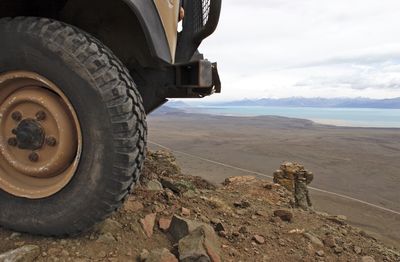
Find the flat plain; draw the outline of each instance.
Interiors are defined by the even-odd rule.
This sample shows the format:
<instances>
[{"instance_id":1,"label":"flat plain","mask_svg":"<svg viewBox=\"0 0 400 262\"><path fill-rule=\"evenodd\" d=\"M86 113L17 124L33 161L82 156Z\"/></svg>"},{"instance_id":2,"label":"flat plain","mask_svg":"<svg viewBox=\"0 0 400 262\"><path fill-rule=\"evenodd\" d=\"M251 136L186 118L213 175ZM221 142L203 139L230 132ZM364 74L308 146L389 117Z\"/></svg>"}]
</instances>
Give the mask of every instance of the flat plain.
<instances>
[{"instance_id":1,"label":"flat plain","mask_svg":"<svg viewBox=\"0 0 400 262\"><path fill-rule=\"evenodd\" d=\"M221 183L227 177L244 175L271 176L284 160L299 162L316 175L311 186L331 193L311 190L315 209L333 214L341 214L347 216L349 223L361 228L371 235L393 246L400 247L400 129L341 127L317 124L307 120L285 118L272 116L252 117L233 117L198 114L188 114L180 112L158 112L148 117L150 148L157 149L161 145L174 150L179 163L185 173L202 177L216 184ZM351 197L366 203L350 199Z\"/></svg>"}]
</instances>

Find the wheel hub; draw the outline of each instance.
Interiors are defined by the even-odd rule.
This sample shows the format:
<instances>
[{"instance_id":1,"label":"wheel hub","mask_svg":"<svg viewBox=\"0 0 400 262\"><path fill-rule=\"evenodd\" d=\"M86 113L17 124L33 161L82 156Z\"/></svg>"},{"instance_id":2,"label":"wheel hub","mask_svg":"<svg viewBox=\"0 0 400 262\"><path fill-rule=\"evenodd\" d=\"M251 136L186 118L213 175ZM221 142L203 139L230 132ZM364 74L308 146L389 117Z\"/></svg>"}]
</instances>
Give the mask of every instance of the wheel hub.
<instances>
[{"instance_id":1,"label":"wheel hub","mask_svg":"<svg viewBox=\"0 0 400 262\"><path fill-rule=\"evenodd\" d=\"M38 121L31 119L22 120L14 131L16 136L17 145L19 149L25 150L29 150L33 151L36 150L41 149L44 143L45 137L45 132Z\"/></svg>"},{"instance_id":2,"label":"wheel hub","mask_svg":"<svg viewBox=\"0 0 400 262\"><path fill-rule=\"evenodd\" d=\"M59 88L45 78L30 72L17 71L0 75L0 188L17 196L32 198L40 198L49 196L61 190L72 178L75 172L80 158L81 146L81 133L78 119L72 106Z\"/></svg>"}]
</instances>

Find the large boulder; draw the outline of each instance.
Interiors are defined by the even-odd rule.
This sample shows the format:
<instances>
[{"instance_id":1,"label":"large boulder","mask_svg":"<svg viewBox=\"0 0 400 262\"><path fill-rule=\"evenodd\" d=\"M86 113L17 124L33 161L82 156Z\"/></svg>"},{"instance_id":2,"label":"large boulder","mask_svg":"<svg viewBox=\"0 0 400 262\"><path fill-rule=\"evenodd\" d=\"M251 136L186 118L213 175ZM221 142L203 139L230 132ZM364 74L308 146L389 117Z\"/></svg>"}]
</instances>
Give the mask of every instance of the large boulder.
<instances>
[{"instance_id":1,"label":"large boulder","mask_svg":"<svg viewBox=\"0 0 400 262\"><path fill-rule=\"evenodd\" d=\"M178 249L179 251L179 258L181 262L220 262L221 260L219 253L218 241L213 230L203 225L202 225L186 236L179 241Z\"/></svg>"},{"instance_id":2,"label":"large boulder","mask_svg":"<svg viewBox=\"0 0 400 262\"><path fill-rule=\"evenodd\" d=\"M175 215L172 219L168 231L173 238L177 242L184 237L188 235L196 229L201 226L203 226L207 228L213 232L213 228L209 225L205 224L201 222L191 220Z\"/></svg>"},{"instance_id":3,"label":"large boulder","mask_svg":"<svg viewBox=\"0 0 400 262\"><path fill-rule=\"evenodd\" d=\"M179 256L180 261L187 262L217 262L221 261L219 253L219 246L217 237L214 230L210 225L200 222L191 220L175 215L172 219L171 224L168 231L174 240L178 242Z\"/></svg>"}]
</instances>

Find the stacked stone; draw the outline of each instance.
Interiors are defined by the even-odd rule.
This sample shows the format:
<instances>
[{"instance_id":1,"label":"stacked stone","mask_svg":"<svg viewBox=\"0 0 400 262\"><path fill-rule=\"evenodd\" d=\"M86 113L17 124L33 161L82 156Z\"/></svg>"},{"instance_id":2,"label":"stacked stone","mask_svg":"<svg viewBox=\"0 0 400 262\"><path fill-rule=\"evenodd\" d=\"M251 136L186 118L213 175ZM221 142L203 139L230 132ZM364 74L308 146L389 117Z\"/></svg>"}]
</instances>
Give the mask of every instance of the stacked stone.
<instances>
[{"instance_id":1,"label":"stacked stone","mask_svg":"<svg viewBox=\"0 0 400 262\"><path fill-rule=\"evenodd\" d=\"M280 169L274 172L274 177L273 179L274 183L280 184L288 190L293 193L294 199L294 203L295 207L304 209L305 210L309 209L312 205L308 190L307 185L311 183L314 177L313 173L306 170L304 166L297 163L285 162L280 167Z\"/></svg>"}]
</instances>

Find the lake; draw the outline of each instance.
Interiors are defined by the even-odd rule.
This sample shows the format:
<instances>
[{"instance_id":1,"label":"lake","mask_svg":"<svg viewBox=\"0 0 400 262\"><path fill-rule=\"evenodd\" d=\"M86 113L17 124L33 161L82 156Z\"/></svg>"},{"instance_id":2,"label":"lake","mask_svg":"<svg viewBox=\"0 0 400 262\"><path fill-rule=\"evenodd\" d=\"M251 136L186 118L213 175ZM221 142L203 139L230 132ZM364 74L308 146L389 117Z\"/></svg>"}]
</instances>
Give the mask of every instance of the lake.
<instances>
[{"instance_id":1,"label":"lake","mask_svg":"<svg viewBox=\"0 0 400 262\"><path fill-rule=\"evenodd\" d=\"M231 116L255 116L270 115L306 119L323 124L328 124L340 126L374 127L396 128L400 128L400 109L383 109L361 108L323 108L301 107L274 107L252 106L198 106L194 107L184 108L185 112L196 113L200 113Z\"/></svg>"}]
</instances>

